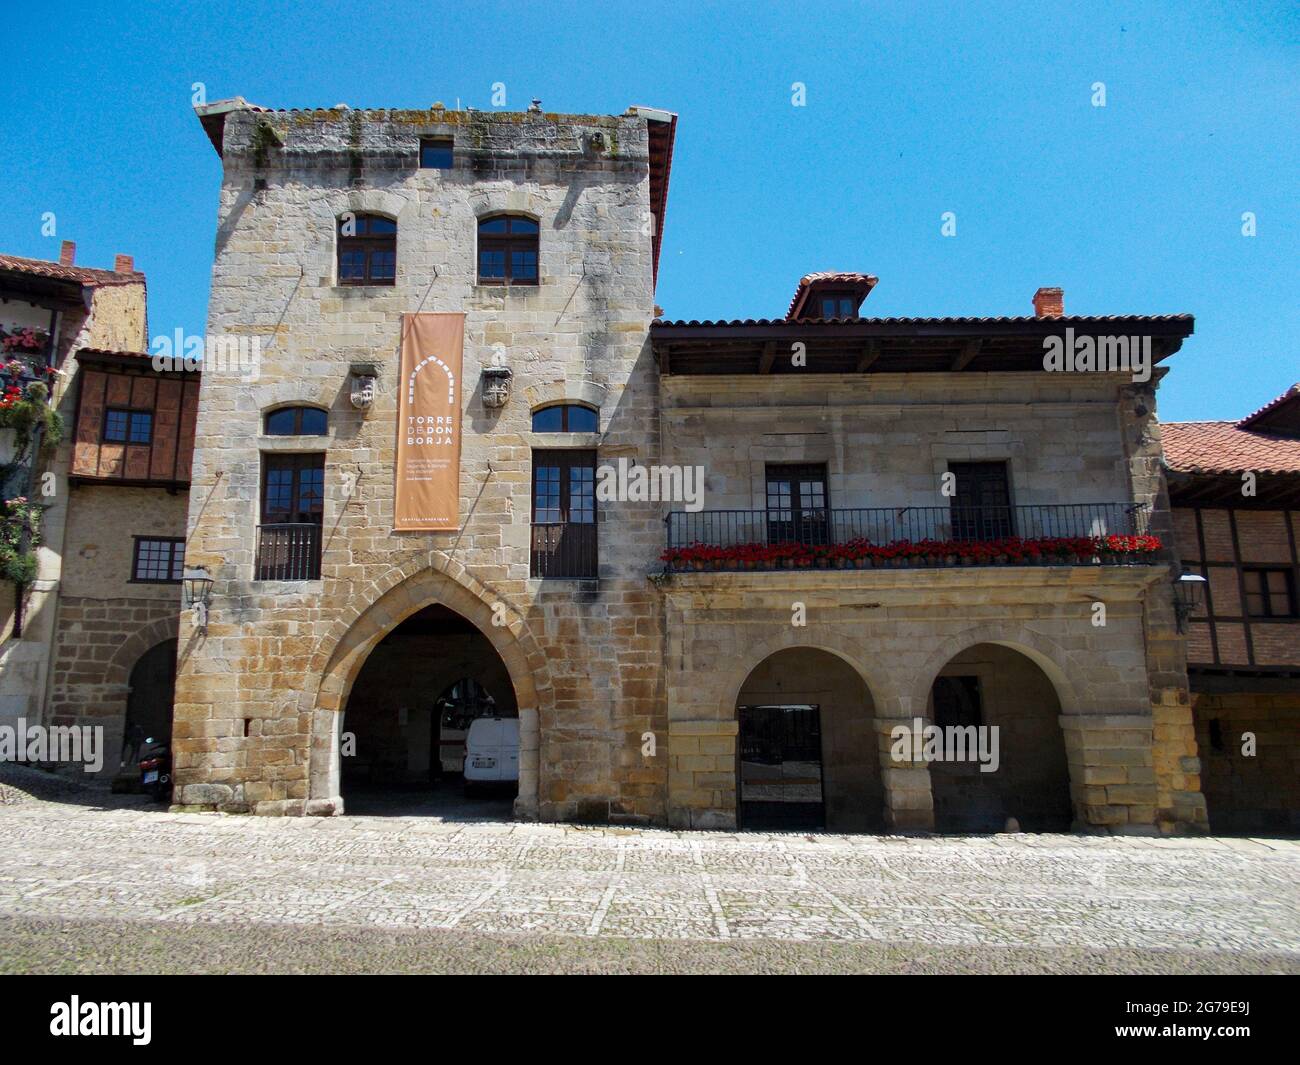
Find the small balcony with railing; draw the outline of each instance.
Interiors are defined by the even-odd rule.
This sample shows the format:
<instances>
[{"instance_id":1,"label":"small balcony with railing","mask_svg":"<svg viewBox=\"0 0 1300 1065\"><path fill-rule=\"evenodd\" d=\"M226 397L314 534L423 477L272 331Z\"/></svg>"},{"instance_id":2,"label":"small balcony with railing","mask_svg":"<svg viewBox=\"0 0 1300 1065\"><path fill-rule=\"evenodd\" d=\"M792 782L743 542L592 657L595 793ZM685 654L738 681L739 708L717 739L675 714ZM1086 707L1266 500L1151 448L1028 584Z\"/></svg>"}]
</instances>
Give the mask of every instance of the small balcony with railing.
<instances>
[{"instance_id":1,"label":"small balcony with railing","mask_svg":"<svg viewBox=\"0 0 1300 1065\"><path fill-rule=\"evenodd\" d=\"M927 568L1001 565L1015 566L1143 565L1159 561L1163 544L1149 532L1149 507L1129 502L1013 506L906 506L875 508L677 511L666 516L667 547L662 556L666 572L825 569Z\"/></svg>"},{"instance_id":2,"label":"small balcony with railing","mask_svg":"<svg viewBox=\"0 0 1300 1065\"><path fill-rule=\"evenodd\" d=\"M318 580L321 576L322 525L315 523L274 523L258 525L257 533L256 579L270 581L295 581Z\"/></svg>"}]
</instances>

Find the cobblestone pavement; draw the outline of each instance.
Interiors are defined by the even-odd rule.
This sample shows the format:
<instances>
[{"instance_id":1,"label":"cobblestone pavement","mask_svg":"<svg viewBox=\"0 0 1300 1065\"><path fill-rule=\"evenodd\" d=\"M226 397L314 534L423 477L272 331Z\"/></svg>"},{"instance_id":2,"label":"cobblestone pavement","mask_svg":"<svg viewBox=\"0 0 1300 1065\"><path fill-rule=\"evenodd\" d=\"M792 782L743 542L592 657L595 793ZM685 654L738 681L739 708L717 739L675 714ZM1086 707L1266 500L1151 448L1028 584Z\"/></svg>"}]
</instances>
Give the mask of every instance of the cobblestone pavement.
<instances>
[{"instance_id":1,"label":"cobblestone pavement","mask_svg":"<svg viewBox=\"0 0 1300 1065\"><path fill-rule=\"evenodd\" d=\"M323 931L351 928L616 939L763 943L779 941L1076 951L1172 951L1237 956L1248 969L1252 955L1300 972L1300 840L1154 839L1033 835L925 838L666 831L389 816L278 819L160 812L135 800L104 801L98 808L82 796L52 801L30 798L0 806L0 922L100 921L161 923L170 927L265 924Z\"/></svg>"}]
</instances>

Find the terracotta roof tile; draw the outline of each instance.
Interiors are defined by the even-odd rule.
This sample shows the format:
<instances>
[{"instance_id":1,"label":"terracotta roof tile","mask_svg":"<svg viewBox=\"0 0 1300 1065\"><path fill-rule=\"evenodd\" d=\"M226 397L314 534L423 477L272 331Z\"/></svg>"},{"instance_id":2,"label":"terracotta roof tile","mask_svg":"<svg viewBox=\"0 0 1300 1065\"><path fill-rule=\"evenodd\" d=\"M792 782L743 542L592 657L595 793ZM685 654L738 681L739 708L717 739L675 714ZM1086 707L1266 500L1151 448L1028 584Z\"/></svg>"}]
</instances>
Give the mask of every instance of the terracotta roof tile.
<instances>
[{"instance_id":1,"label":"terracotta roof tile","mask_svg":"<svg viewBox=\"0 0 1300 1065\"><path fill-rule=\"evenodd\" d=\"M1222 421L1207 422L1175 422L1162 424L1161 431L1167 466L1174 471L1184 473L1208 474L1229 474L1251 471L1261 474L1300 473L1300 439L1278 436L1239 428L1237 423Z\"/></svg>"},{"instance_id":2,"label":"terracotta roof tile","mask_svg":"<svg viewBox=\"0 0 1300 1065\"><path fill-rule=\"evenodd\" d=\"M120 273L109 270L64 265L57 262L0 254L0 270L10 271L59 280L65 280L87 285L114 284L145 281L143 272Z\"/></svg>"}]
</instances>

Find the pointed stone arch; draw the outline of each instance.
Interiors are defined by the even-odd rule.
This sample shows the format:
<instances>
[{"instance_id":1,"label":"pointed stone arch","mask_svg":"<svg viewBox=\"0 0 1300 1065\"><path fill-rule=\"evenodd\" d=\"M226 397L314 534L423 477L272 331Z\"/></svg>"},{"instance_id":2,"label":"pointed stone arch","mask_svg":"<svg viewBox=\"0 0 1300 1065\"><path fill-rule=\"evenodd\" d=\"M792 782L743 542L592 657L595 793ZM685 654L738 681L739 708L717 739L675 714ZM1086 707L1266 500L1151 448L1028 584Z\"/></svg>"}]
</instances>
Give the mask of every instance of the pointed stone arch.
<instances>
[{"instance_id":1,"label":"pointed stone arch","mask_svg":"<svg viewBox=\"0 0 1300 1065\"><path fill-rule=\"evenodd\" d=\"M515 810L519 817L536 818L538 809L540 721L552 711L553 694L546 657L521 614L510 606L508 599L473 577L464 566L437 552L428 559L411 560L372 583L344 610L318 644L307 674L313 679L299 699L299 711L311 715L310 800L324 802L308 811L330 813L342 808L339 785L341 720L353 684L372 649L407 617L434 603L450 608L476 626L500 656L514 687L520 718L520 778ZM494 624L494 616L504 617L506 624Z\"/></svg>"}]
</instances>

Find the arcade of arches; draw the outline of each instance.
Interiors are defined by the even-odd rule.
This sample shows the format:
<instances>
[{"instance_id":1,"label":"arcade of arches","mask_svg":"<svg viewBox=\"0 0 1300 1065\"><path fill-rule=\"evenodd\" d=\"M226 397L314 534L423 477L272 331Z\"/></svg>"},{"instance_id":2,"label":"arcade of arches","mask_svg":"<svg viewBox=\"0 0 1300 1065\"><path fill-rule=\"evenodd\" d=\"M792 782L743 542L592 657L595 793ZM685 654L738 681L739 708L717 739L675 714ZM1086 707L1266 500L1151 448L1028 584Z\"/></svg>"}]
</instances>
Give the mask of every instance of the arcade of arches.
<instances>
[{"instance_id":1,"label":"arcade of arches","mask_svg":"<svg viewBox=\"0 0 1300 1065\"><path fill-rule=\"evenodd\" d=\"M883 773L917 771L909 743L907 758L896 757L894 739L878 727L873 697L860 675L843 659L822 649L800 647L776 651L755 667L745 681L737 699L738 742L737 815L742 828L824 828L843 831L880 831L887 827ZM1059 699L1049 678L1025 655L1005 647L981 643L954 656L935 679L923 721L941 727L997 729L995 771L983 772L973 744L965 760L927 760L936 831L998 832L1012 819L1026 831L1065 831L1071 824L1071 793Z\"/></svg>"}]
</instances>

